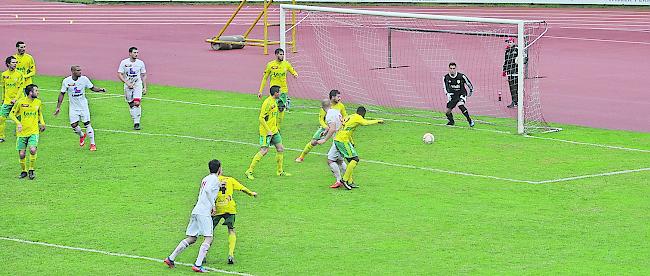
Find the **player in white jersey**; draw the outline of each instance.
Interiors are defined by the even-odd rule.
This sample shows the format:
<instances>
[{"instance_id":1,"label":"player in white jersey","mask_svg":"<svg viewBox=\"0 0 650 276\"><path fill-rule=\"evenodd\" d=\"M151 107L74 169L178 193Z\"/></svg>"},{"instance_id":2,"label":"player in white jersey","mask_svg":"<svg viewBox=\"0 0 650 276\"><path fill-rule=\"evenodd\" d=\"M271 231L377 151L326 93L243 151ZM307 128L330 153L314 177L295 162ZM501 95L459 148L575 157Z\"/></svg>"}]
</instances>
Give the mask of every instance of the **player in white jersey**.
<instances>
[{"instance_id":1,"label":"player in white jersey","mask_svg":"<svg viewBox=\"0 0 650 276\"><path fill-rule=\"evenodd\" d=\"M322 102L322 106L326 113L325 121L327 122L328 128L326 135L316 142L323 145L329 138L333 137L343 124L344 119L340 111L330 107L332 102L328 99L324 99ZM341 186L342 175L345 173L346 165L343 158L333 143L327 155L327 159L328 165L336 179L336 182L329 187L333 188L337 188Z\"/></svg>"},{"instance_id":2,"label":"player in white jersey","mask_svg":"<svg viewBox=\"0 0 650 276\"><path fill-rule=\"evenodd\" d=\"M82 148L85 144L86 138L90 139L90 151L96 151L95 137L93 127L92 129L90 118L90 113L87 100L85 94L85 89L89 89L95 92L107 92L104 88L95 87L91 81L86 76L82 75L82 68L76 64L71 67L71 76L66 77L62 82L62 84L54 116L58 116L65 94L69 93L69 116L70 124L75 133L80 136L80 145ZM80 120L83 123L86 129L86 133L84 133L79 125Z\"/></svg>"},{"instance_id":3,"label":"player in white jersey","mask_svg":"<svg viewBox=\"0 0 650 276\"><path fill-rule=\"evenodd\" d=\"M124 84L125 98L130 108L130 113L134 123L134 130L140 130L141 107L140 107L142 96L146 94L147 90L146 77L146 68L144 62L137 57L139 53L137 47L131 47L129 50L129 58L122 60L118 69L118 77Z\"/></svg>"},{"instance_id":4,"label":"player in white jersey","mask_svg":"<svg viewBox=\"0 0 650 276\"><path fill-rule=\"evenodd\" d=\"M216 212L215 203L218 194L220 190L226 191L225 182L220 182L218 176L222 174L221 161L214 159L208 163L210 174L202 179L197 202L192 211L189 223L186 232L187 237L181 241L175 249L164 261L170 268L175 268L174 260L180 253L188 247L196 242L198 235L204 235L204 240L201 246L196 260L192 269L196 272L209 272L201 266L204 259L211 245L213 238L213 223L211 214Z\"/></svg>"}]
</instances>

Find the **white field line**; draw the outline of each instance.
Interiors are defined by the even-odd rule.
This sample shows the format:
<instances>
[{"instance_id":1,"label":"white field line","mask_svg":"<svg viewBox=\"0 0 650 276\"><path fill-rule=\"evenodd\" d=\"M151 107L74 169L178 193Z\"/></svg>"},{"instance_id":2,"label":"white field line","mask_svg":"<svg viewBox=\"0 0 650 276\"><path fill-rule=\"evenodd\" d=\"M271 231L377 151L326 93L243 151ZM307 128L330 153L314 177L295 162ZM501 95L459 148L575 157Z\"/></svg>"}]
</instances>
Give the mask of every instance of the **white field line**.
<instances>
[{"instance_id":1,"label":"white field line","mask_svg":"<svg viewBox=\"0 0 650 276\"><path fill-rule=\"evenodd\" d=\"M128 258L135 259L140 259L163 263L163 260L149 257L119 253L112 252L100 250L68 246L34 241L25 240L21 239L4 237L0 237L0 240L11 241L20 243L50 247L77 251L97 253L112 256ZM209 270L226 274L238 275L247 276L253 276L250 274L244 273L224 270L203 266ZM190 267L194 264L183 263L179 262L175 262L176 265L181 265Z\"/></svg>"},{"instance_id":2,"label":"white field line","mask_svg":"<svg viewBox=\"0 0 650 276\"><path fill-rule=\"evenodd\" d=\"M623 147L599 144L580 142L575 141L551 138L534 136L524 136L530 138L541 139L566 143L588 146L600 147L617 150L632 151L639 152L650 153L650 150ZM201 106L218 107L249 110L259 110L259 107L249 107L225 105L200 103L176 100L146 97L145 100L155 100L159 101ZM387 121L404 122L402 123L423 124L436 126L451 127L444 124L438 124L426 122L398 119L391 119L379 118ZM478 131L484 131L502 134L512 135L512 132L486 129L452 126L456 128L465 128ZM317 113L309 112L293 112L297 113L310 115L314 115ZM58 90L43 88L42 91L51 91L58 92ZM112 94L117 96L122 94Z\"/></svg>"},{"instance_id":3,"label":"white field line","mask_svg":"<svg viewBox=\"0 0 650 276\"><path fill-rule=\"evenodd\" d=\"M543 184L563 182L582 179L631 173L647 171L650 171L650 168L646 168L609 172L594 174L555 179L537 181L531 180L523 180L476 174L426 167L422 167L411 165L398 164L380 161L365 159L363 159L363 162L371 163L395 167L422 170L440 173L490 179L512 182L518 183L537 184ZM257 143L244 142L240 141L224 139L217 139L191 136L187 135L165 134L159 134L142 132L104 129L99 129L95 128L95 131L125 134L131 134L147 136L152 136L178 138L198 140L202 141L219 142L231 143L259 147ZM302 149L286 148L284 149L302 153ZM68 128L68 126L62 126L48 125L48 127L57 128ZM326 156L327 154L316 152L312 152L311 154Z\"/></svg>"},{"instance_id":4,"label":"white field line","mask_svg":"<svg viewBox=\"0 0 650 276\"><path fill-rule=\"evenodd\" d=\"M650 171L650 168L639 168L641 169L637 169L618 171L610 172L597 174L585 175L565 178L555 179L550 180L538 181L534 184L542 184L555 183L576 180L590 178L598 177L615 175L633 173L637 172Z\"/></svg>"},{"instance_id":5,"label":"white field line","mask_svg":"<svg viewBox=\"0 0 650 276\"><path fill-rule=\"evenodd\" d=\"M546 36L546 38L562 39L575 40L589 41L606 42L616 43L635 44L646 45L650 45L650 42L632 41L615 40L605 39L585 38L571 37L551 36Z\"/></svg>"},{"instance_id":6,"label":"white field line","mask_svg":"<svg viewBox=\"0 0 650 276\"><path fill-rule=\"evenodd\" d=\"M484 175L462 172L453 171L434 168L414 166L410 165L398 164L380 161L365 159L363 159L363 162L371 163L395 167L414 169L449 174L491 179L512 182L521 183L536 184L536 181L522 180L498 177L494 176ZM94 128L95 131L115 133L140 135L147 136L169 137L174 138L180 138L198 140L202 141L219 142L231 143L243 145L248 145L256 147L260 147L258 143L245 142L233 140L208 138L185 135L181 135L162 133L151 133L131 131L118 130L102 129ZM56 128L69 128L69 126L46 125L47 127ZM298 149L285 147L285 150L288 150L298 152L302 152L302 149ZM310 154L325 156L328 154L316 152L311 152Z\"/></svg>"}]
</instances>

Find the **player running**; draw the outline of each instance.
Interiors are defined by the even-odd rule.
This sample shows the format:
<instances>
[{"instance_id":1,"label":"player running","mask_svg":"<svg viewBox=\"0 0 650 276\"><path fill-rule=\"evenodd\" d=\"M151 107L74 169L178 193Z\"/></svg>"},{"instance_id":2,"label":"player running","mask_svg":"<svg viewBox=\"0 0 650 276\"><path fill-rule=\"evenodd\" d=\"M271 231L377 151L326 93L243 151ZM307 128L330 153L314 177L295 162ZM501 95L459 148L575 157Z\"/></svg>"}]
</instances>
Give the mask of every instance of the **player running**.
<instances>
[{"instance_id":1,"label":"player running","mask_svg":"<svg viewBox=\"0 0 650 276\"><path fill-rule=\"evenodd\" d=\"M96 151L95 136L94 131L91 125L89 108L87 99L85 95L85 89L89 89L95 92L107 92L104 88L95 87L91 81L86 76L82 75L82 68L76 64L71 67L71 76L66 77L62 82L62 84L54 116L59 114L61 105L63 101L65 94L69 94L69 116L70 124L73 130L80 138L79 144L82 148L85 144L86 138L90 139L89 151ZM80 120L83 123L86 129L86 133L84 133L79 125Z\"/></svg>"}]
</instances>

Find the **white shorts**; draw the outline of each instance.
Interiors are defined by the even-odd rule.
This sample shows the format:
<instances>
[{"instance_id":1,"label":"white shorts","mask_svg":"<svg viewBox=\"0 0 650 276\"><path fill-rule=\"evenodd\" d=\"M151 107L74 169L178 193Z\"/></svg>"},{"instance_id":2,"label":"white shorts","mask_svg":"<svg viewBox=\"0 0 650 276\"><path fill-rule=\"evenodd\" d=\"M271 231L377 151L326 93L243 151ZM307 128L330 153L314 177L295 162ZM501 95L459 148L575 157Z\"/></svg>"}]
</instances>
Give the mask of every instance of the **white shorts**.
<instances>
[{"instance_id":1,"label":"white shorts","mask_svg":"<svg viewBox=\"0 0 650 276\"><path fill-rule=\"evenodd\" d=\"M85 109L70 109L69 112L69 119L71 124L77 122L83 122L81 123L89 122L91 117L90 118L90 113L88 108L83 108Z\"/></svg>"},{"instance_id":2,"label":"white shorts","mask_svg":"<svg viewBox=\"0 0 650 276\"><path fill-rule=\"evenodd\" d=\"M139 83L136 83L132 89L129 89L127 85L124 85L125 97L126 102L130 103L131 102L135 99L142 99L143 89L142 83L138 82Z\"/></svg>"},{"instance_id":3,"label":"white shorts","mask_svg":"<svg viewBox=\"0 0 650 276\"><path fill-rule=\"evenodd\" d=\"M339 152L334 143L332 143L332 145L329 150L327 156L328 160L333 161L344 161L344 159L341 153Z\"/></svg>"},{"instance_id":4,"label":"white shorts","mask_svg":"<svg viewBox=\"0 0 650 276\"><path fill-rule=\"evenodd\" d=\"M213 223L212 219L210 215L204 215L192 214L186 231L186 236L195 236L202 235L206 237L210 237L213 236Z\"/></svg>"}]
</instances>

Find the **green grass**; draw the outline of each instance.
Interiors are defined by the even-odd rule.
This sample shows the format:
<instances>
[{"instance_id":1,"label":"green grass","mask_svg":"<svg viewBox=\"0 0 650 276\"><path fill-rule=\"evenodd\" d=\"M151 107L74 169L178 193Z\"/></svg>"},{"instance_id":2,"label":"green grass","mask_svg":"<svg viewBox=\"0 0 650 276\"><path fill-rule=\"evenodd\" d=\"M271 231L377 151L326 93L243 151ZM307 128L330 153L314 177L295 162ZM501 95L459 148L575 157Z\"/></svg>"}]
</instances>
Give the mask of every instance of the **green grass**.
<instances>
[{"instance_id":1,"label":"green grass","mask_svg":"<svg viewBox=\"0 0 650 276\"><path fill-rule=\"evenodd\" d=\"M650 167L650 134L561 125L563 132L539 135L543 137L640 149L646 152L581 145L492 132L491 126L479 125L474 129L389 121L384 125L360 127L354 137L362 160L354 175L361 188L350 191L328 189L333 180L322 155L310 154L302 165L292 162L299 152L287 150L284 168L295 175L290 178L275 177L274 150L259 164L254 182L242 176L258 147L234 142L257 143L257 116L260 101L252 95L151 85L149 94L143 101L142 135L133 132L127 106L122 97L102 98L122 93L117 82L95 81L96 86L109 88L109 95L89 92L91 113L99 150L80 149L67 121L67 98L60 117L52 117L61 77L38 77L48 126L39 143L37 180L16 180L19 170L12 133L0 149L0 236L163 259L170 253L184 235L190 212L195 202L198 182L207 172L207 161L215 157L224 161L224 174L233 176L261 195L256 199L236 193L238 205L236 265L226 265L227 243L225 227L218 226L208 258L210 267L259 275L304 275L525 274L650 274L650 223L650 171L604 176L546 184L531 184L373 163L369 160L519 180L538 181ZM170 272L162 263L0 240L3 273L17 275L188 274L192 271L184 266ZM317 126L315 109L299 109L287 114L283 128L285 147L301 150ZM191 264L199 248L195 244L176 260ZM422 144L421 137L424 132L434 132L437 141L431 145ZM297 106L316 106L317 102L295 99ZM203 103L215 106L184 104L160 99ZM326 153L328 146L314 148L314 153ZM14 124L7 124L7 133L13 132ZM410 118L424 123L430 119ZM225 106L238 106L250 109L237 109Z\"/></svg>"}]
</instances>

